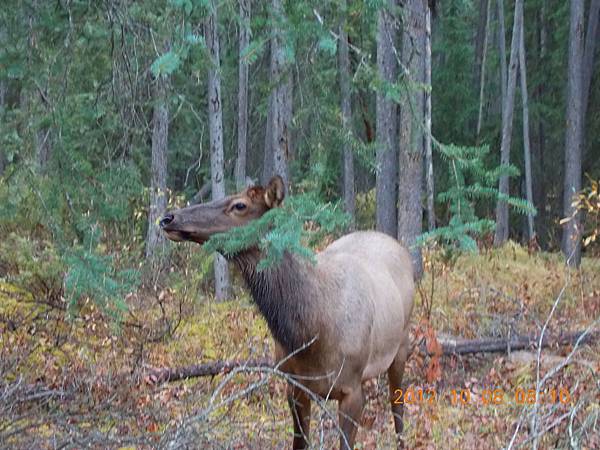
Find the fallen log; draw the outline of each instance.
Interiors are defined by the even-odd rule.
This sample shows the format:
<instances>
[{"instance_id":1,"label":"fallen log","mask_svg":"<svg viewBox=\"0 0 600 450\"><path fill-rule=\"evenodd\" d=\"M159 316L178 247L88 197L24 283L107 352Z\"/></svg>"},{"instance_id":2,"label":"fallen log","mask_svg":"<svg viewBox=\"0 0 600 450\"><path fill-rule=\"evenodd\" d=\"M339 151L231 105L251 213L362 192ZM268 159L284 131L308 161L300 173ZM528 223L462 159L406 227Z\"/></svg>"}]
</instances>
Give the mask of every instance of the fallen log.
<instances>
[{"instance_id":1,"label":"fallen log","mask_svg":"<svg viewBox=\"0 0 600 450\"><path fill-rule=\"evenodd\" d=\"M219 361L175 368L154 368L149 370L146 377L147 381L154 384L177 381L190 378L219 375L241 367L274 367L273 361L262 357L262 359ZM464 355L478 353L507 353L511 351L530 349L537 349L540 337L538 334L528 336L516 336L509 338L483 339L476 339L472 340L441 338L438 339L444 356L457 355ZM574 344L582 337L580 344L590 343L600 336L600 331L587 333L583 331L564 333L557 336L546 335L542 342L542 348ZM420 353L429 354L424 344L418 345Z\"/></svg>"},{"instance_id":2,"label":"fallen log","mask_svg":"<svg viewBox=\"0 0 600 450\"><path fill-rule=\"evenodd\" d=\"M442 347L443 355L461 355L477 353L507 353L511 351L530 349L537 349L540 339L540 335L532 335L528 336L516 336L509 338L485 339L466 340L458 339L438 339ZM585 330L576 332L568 333L551 336L546 334L541 344L542 348L557 346L574 344L583 336L580 344L586 344L598 338L600 332L591 332L586 334Z\"/></svg>"}]
</instances>

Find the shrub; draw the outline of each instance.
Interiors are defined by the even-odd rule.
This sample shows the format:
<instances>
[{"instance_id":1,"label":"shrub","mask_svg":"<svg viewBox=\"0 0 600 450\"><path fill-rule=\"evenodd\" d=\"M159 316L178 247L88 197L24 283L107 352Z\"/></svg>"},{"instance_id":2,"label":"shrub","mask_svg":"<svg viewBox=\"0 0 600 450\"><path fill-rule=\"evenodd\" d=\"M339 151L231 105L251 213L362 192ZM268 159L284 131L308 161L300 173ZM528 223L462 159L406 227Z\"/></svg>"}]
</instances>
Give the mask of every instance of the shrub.
<instances>
[{"instance_id":1,"label":"shrub","mask_svg":"<svg viewBox=\"0 0 600 450\"><path fill-rule=\"evenodd\" d=\"M375 229L376 201L375 189L372 189L366 192L356 194L356 224L358 229Z\"/></svg>"},{"instance_id":2,"label":"shrub","mask_svg":"<svg viewBox=\"0 0 600 450\"><path fill-rule=\"evenodd\" d=\"M63 295L63 275L67 267L61 259L55 246L50 241L34 241L11 232L0 243L0 278L22 289L30 294L34 301L47 304L53 307L64 308Z\"/></svg>"},{"instance_id":3,"label":"shrub","mask_svg":"<svg viewBox=\"0 0 600 450\"><path fill-rule=\"evenodd\" d=\"M573 219L576 214L583 213L581 234L583 239L583 246L586 247L592 244L597 244L600 240L600 180L594 180L588 177L590 185L585 188L574 197L572 205L574 208L574 212L572 216L562 220L561 223L564 223Z\"/></svg>"}]
</instances>

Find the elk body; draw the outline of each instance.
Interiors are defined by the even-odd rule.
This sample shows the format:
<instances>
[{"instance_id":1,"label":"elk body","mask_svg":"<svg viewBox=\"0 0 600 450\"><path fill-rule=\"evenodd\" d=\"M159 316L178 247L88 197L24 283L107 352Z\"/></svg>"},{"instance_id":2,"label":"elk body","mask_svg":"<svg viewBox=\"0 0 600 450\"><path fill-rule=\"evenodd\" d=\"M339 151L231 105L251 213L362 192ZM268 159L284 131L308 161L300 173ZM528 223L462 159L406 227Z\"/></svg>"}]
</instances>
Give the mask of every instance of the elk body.
<instances>
[{"instance_id":1,"label":"elk body","mask_svg":"<svg viewBox=\"0 0 600 450\"><path fill-rule=\"evenodd\" d=\"M308 447L311 400L305 388L322 397L339 400L340 448L353 448L358 424L365 404L362 382L387 371L395 429L399 438L402 431L402 405L394 402L396 389L400 389L409 347L408 325L413 305L414 288L412 266L408 252L394 239L379 232L355 232L338 239L317 255L315 264L287 253L276 267L256 271L262 253L255 247L242 251L230 258L240 270L259 309L266 320L274 339L277 361L287 358L280 368L304 387L288 385L288 400L294 423L293 449ZM284 188L281 178L275 176L266 187L255 186L223 199L170 212L159 223L167 236L174 241L190 240L202 244L212 235L248 223L283 202Z\"/></svg>"}]
</instances>

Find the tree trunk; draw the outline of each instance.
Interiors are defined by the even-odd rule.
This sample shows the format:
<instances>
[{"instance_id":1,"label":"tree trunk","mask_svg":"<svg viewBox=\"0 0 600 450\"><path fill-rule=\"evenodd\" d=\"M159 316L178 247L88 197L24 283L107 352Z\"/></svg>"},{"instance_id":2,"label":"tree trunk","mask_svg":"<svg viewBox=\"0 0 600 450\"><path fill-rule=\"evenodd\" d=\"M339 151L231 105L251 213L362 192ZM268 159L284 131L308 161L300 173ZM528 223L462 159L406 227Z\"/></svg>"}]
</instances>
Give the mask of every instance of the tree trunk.
<instances>
[{"instance_id":1,"label":"tree trunk","mask_svg":"<svg viewBox=\"0 0 600 450\"><path fill-rule=\"evenodd\" d=\"M584 121L581 125L585 125L586 114L589 101L589 95L594 67L594 60L597 42L598 42L598 26L600 18L600 0L591 0L589 9L588 22L586 31L585 44L583 58L583 82L582 86L583 98L583 102L582 106L583 110L582 116Z\"/></svg>"},{"instance_id":2,"label":"tree trunk","mask_svg":"<svg viewBox=\"0 0 600 450\"><path fill-rule=\"evenodd\" d=\"M429 232L435 229L434 188L433 160L432 149L431 122L431 96L432 92L431 77L432 62L431 57L431 9L427 6L426 15L426 27L425 36L426 40L425 47L425 84L427 88L425 95L425 134L424 139L426 167L427 212L428 228Z\"/></svg>"},{"instance_id":3,"label":"tree trunk","mask_svg":"<svg viewBox=\"0 0 600 450\"><path fill-rule=\"evenodd\" d=\"M591 83L593 74L596 45L600 37L598 30L598 26L600 15L600 0L591 0L589 9L588 22L586 32L583 62L582 109L582 148L585 152L584 139L585 141L585 125L587 117L587 111L589 104Z\"/></svg>"},{"instance_id":4,"label":"tree trunk","mask_svg":"<svg viewBox=\"0 0 600 450\"><path fill-rule=\"evenodd\" d=\"M0 80L0 120L3 120L4 118L6 103L7 85L5 80ZM0 178L3 175L6 167L6 156L2 147L0 147Z\"/></svg>"},{"instance_id":5,"label":"tree trunk","mask_svg":"<svg viewBox=\"0 0 600 450\"><path fill-rule=\"evenodd\" d=\"M265 133L264 154L263 161L262 184L265 186L273 175L273 162L274 160L272 143L273 139L273 110L274 92L271 92L268 99L268 104Z\"/></svg>"},{"instance_id":6,"label":"tree trunk","mask_svg":"<svg viewBox=\"0 0 600 450\"><path fill-rule=\"evenodd\" d=\"M276 174L282 177L287 187L289 183L288 174L288 159L291 148L292 89L292 85L289 67L286 61L284 35L285 14L281 0L272 0L271 18L273 23L273 36L271 40L270 80L273 87L270 102L270 109L271 115L268 119L267 138L270 138L270 148L265 149L273 155L265 154L265 165L263 175L264 181ZM272 164L272 173L267 172L269 165L266 158L271 158Z\"/></svg>"},{"instance_id":7,"label":"tree trunk","mask_svg":"<svg viewBox=\"0 0 600 450\"><path fill-rule=\"evenodd\" d=\"M396 238L397 225L396 220L397 184L397 169L398 165L397 152L395 143L397 138L397 105L385 95L384 88L380 87L376 95L376 139L377 143L376 158L376 229ZM392 11L396 4L395 0L388 0L378 12L377 33L377 64L379 76L383 84L396 83L397 67L394 51L394 46L396 39L396 31Z\"/></svg>"},{"instance_id":8,"label":"tree trunk","mask_svg":"<svg viewBox=\"0 0 600 450\"><path fill-rule=\"evenodd\" d=\"M4 79L0 79L0 121L4 120L5 111L7 106L6 103L8 86L7 85L7 81ZM7 164L5 152L3 147L0 147L0 178L3 175ZM3 26L0 30L0 45L5 49L7 45L6 38L7 34L7 30Z\"/></svg>"},{"instance_id":9,"label":"tree trunk","mask_svg":"<svg viewBox=\"0 0 600 450\"><path fill-rule=\"evenodd\" d=\"M516 0L513 28L509 69L506 90L506 96L503 108L503 122L501 146L501 156L500 161L502 165L506 165L510 164L510 153L513 123L514 101L515 97L519 47L523 16L523 0ZM501 245L508 239L509 231L509 225L508 204L502 200L498 200L496 210L496 229L494 241L495 245ZM502 175L499 181L499 190L501 195L509 195L509 177L506 175Z\"/></svg>"},{"instance_id":10,"label":"tree trunk","mask_svg":"<svg viewBox=\"0 0 600 450\"><path fill-rule=\"evenodd\" d=\"M47 125L43 125L36 129L34 133L35 155L35 161L37 165L37 170L40 174L44 174L47 168L47 164L50 160L52 152L51 129ZM33 49L37 47L37 39L38 41L36 22L41 14L38 0L34 0L31 5L31 9L28 18L29 35L28 44L28 60L31 61L33 57ZM33 104L37 97L39 104L38 119L50 113L50 105L48 102L48 89L44 90L40 84L36 83L32 88L33 90L28 96L28 100Z\"/></svg>"},{"instance_id":11,"label":"tree trunk","mask_svg":"<svg viewBox=\"0 0 600 450\"><path fill-rule=\"evenodd\" d=\"M237 123L238 141L237 158L235 172L236 185L238 190L244 189L246 184L247 135L248 117L248 66L245 56L245 52L249 44L250 34L250 22L251 4L250 0L239 0L240 23L239 40L239 63L238 86L238 125Z\"/></svg>"},{"instance_id":12,"label":"tree trunk","mask_svg":"<svg viewBox=\"0 0 600 450\"><path fill-rule=\"evenodd\" d=\"M352 126L351 94L350 81L350 63L348 42L348 38L346 30L346 21L344 21L340 27L339 36L339 47L338 51L340 84L341 107L342 123L344 135L343 154L343 187L344 209L351 217L352 222L354 225L355 211L354 159L350 139L353 133ZM347 6L343 0L342 7L345 15Z\"/></svg>"},{"instance_id":13,"label":"tree trunk","mask_svg":"<svg viewBox=\"0 0 600 450\"><path fill-rule=\"evenodd\" d=\"M528 94L526 68L525 42L524 29L524 20L521 24L519 55L520 82L522 102L523 124L524 158L525 172L526 194L527 201L534 205L533 197L532 180L531 157L529 126ZM529 239L533 239L535 235L534 226L534 218L532 213L527 214L528 235Z\"/></svg>"},{"instance_id":14,"label":"tree trunk","mask_svg":"<svg viewBox=\"0 0 600 450\"><path fill-rule=\"evenodd\" d=\"M216 3L211 2L211 10L205 24L205 38L211 59L208 74L208 108L211 163L212 200L222 199L225 195L224 170L223 128L222 119L221 77L220 66L220 50L219 45L217 7ZM229 295L229 273L227 263L224 257L219 254L215 254L214 268L215 280L215 297L217 301L225 300Z\"/></svg>"},{"instance_id":15,"label":"tree trunk","mask_svg":"<svg viewBox=\"0 0 600 450\"><path fill-rule=\"evenodd\" d=\"M546 191L546 182L540 182L533 185L536 202L538 206L537 234L540 239L542 246L547 235L547 206L549 202ZM535 149L536 153L533 162L537 168L535 172L541 181L543 180L546 173L545 156L546 143L545 122L543 114L537 114L537 145ZM546 1L543 0L539 9L538 20L538 54L539 56L538 67L544 67L546 60L546 44L547 40L546 21ZM537 102L541 102L545 95L545 89L544 78L542 78L534 94Z\"/></svg>"},{"instance_id":16,"label":"tree trunk","mask_svg":"<svg viewBox=\"0 0 600 450\"><path fill-rule=\"evenodd\" d=\"M50 160L52 151L51 138L51 134L49 126L43 126L36 130L35 136L36 154L38 169L40 173L46 173L47 165Z\"/></svg>"},{"instance_id":17,"label":"tree trunk","mask_svg":"<svg viewBox=\"0 0 600 450\"><path fill-rule=\"evenodd\" d=\"M402 59L403 65L408 71L408 84L402 106L400 128L398 209L397 219L398 223L398 238L409 250L411 254L415 276L420 279L422 272L422 261L420 249L416 244L416 239L422 232L423 209L422 202L423 166L425 115L425 95L421 87L425 83L426 35L426 17L425 2L421 0L407 0L404 7L404 27L402 43Z\"/></svg>"},{"instance_id":18,"label":"tree trunk","mask_svg":"<svg viewBox=\"0 0 600 450\"><path fill-rule=\"evenodd\" d=\"M167 209L166 185L167 179L167 164L169 117L167 95L169 82L163 75L154 80L153 89L153 98L154 102L152 124L153 128L151 149L152 153L151 168L150 201L148 216L148 227L146 243L146 260L152 260L166 245L166 240L158 225L159 220Z\"/></svg>"},{"instance_id":19,"label":"tree trunk","mask_svg":"<svg viewBox=\"0 0 600 450\"><path fill-rule=\"evenodd\" d=\"M570 20L568 66L566 126L565 153L565 175L564 180L563 213L564 217L570 217L574 212L572 205L573 196L581 189L581 165L583 134L582 122L583 102L583 81L582 70L584 47L584 2L577 0L570 0ZM578 266L581 258L581 241L579 232L580 226L580 217L578 213L573 219L566 223L563 230L562 249L570 266Z\"/></svg>"},{"instance_id":20,"label":"tree trunk","mask_svg":"<svg viewBox=\"0 0 600 450\"><path fill-rule=\"evenodd\" d=\"M486 12L483 36L483 40L481 52L481 56L479 66L479 105L476 136L478 142L481 131L483 116L483 108L484 100L486 63L489 31L490 15L490 7L489 0L485 0L485 14Z\"/></svg>"},{"instance_id":21,"label":"tree trunk","mask_svg":"<svg viewBox=\"0 0 600 450\"><path fill-rule=\"evenodd\" d=\"M477 26L477 30L475 40L475 61L476 69L475 74L479 74L483 65L483 55L486 44L489 12L490 7L489 0L479 0L479 14ZM479 80L473 80L477 82Z\"/></svg>"},{"instance_id":22,"label":"tree trunk","mask_svg":"<svg viewBox=\"0 0 600 450\"><path fill-rule=\"evenodd\" d=\"M506 34L505 27L504 4L504 0L498 0L498 40L499 46L500 68L501 103L502 107L502 120L504 121L504 108L506 100L507 67L506 64ZM502 128L504 128L504 122L502 124Z\"/></svg>"}]
</instances>

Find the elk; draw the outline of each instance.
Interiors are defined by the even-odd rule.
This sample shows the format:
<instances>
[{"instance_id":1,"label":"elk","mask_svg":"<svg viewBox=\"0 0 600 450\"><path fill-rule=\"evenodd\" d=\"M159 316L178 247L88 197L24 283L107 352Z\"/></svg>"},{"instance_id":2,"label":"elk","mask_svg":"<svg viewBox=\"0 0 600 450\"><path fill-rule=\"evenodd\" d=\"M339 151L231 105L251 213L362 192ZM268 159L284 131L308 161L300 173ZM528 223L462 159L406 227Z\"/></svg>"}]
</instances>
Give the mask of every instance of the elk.
<instances>
[{"instance_id":1,"label":"elk","mask_svg":"<svg viewBox=\"0 0 600 450\"><path fill-rule=\"evenodd\" d=\"M346 235L335 241L316 256L316 263L285 253L280 264L258 272L257 268L262 252L256 247L249 248L229 257L241 272L256 304L266 321L275 341L275 357L282 362L281 370L300 383L288 383L288 401L294 424L293 449L308 448L311 399L307 390L323 398L334 399L339 402L340 449L353 448L364 404L363 382L387 371L395 429L401 446L403 406L395 393L401 386L405 364L409 353L409 321L413 306L414 286L412 266L408 252L393 238L380 232L360 231ZM213 235L245 224L260 217L271 208L278 207L284 199L285 189L282 179L277 176L272 178L266 187L259 186L249 187L242 192L222 199L169 212L159 222L168 239L175 241L192 241L202 244Z\"/></svg>"}]
</instances>

